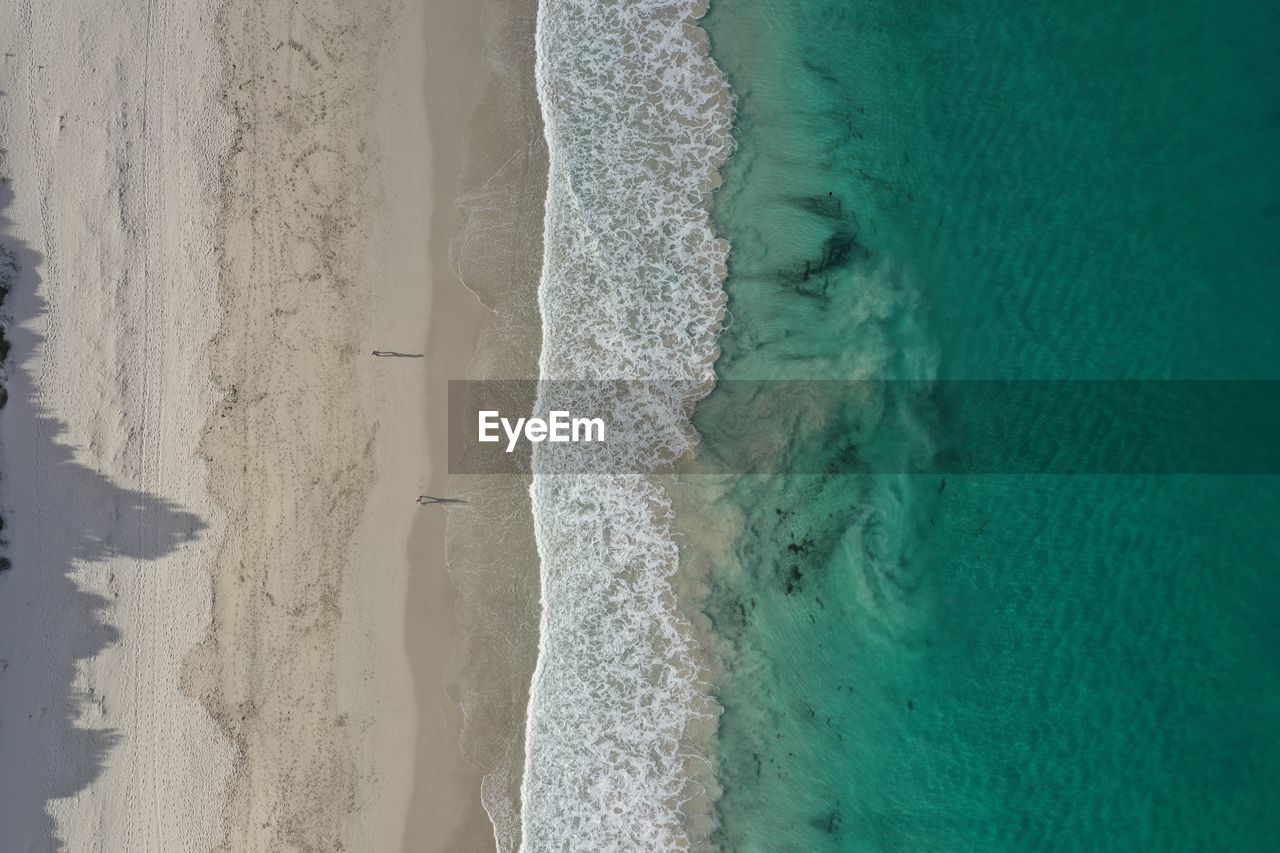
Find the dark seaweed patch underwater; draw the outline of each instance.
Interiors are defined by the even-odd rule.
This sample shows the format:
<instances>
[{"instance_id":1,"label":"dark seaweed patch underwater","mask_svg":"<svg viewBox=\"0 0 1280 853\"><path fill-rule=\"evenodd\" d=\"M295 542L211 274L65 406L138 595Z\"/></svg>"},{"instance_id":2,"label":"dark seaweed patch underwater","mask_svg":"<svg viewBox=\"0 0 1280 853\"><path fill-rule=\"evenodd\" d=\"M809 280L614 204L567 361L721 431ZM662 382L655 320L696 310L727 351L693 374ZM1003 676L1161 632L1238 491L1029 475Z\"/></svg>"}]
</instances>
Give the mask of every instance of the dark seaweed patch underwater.
<instances>
[{"instance_id":1,"label":"dark seaweed patch underwater","mask_svg":"<svg viewBox=\"0 0 1280 853\"><path fill-rule=\"evenodd\" d=\"M778 399L761 406L760 383L723 383L695 415L707 449L751 470L804 472L688 478L679 500L688 556L707 573L705 608L727 670L721 680L719 843L731 850L1270 850L1280 830L1272 787L1280 772L1280 609L1280 484L1274 476L1143 476L1127 473L917 476L873 473L926 467L958 428L912 395L810 393L803 379L1280 379L1280 120L1280 55L1271 48L1280 13L1273 3L1057 4L1047 2L921 5L854 0L714 0L704 26L738 97L738 146L716 200L717 229L731 241L728 323L716 372L723 379L766 380ZM1047 442L1074 429L1069 406L1037 433Z\"/></svg>"}]
</instances>

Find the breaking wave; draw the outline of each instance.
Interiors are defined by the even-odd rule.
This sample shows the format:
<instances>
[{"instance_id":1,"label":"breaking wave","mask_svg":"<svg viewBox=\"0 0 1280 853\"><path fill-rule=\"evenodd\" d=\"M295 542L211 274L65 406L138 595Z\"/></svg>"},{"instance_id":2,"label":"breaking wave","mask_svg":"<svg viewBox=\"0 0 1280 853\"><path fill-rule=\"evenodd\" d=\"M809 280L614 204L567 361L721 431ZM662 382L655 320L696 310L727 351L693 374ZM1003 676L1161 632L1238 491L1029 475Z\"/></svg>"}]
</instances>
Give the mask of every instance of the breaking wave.
<instances>
[{"instance_id":1,"label":"breaking wave","mask_svg":"<svg viewBox=\"0 0 1280 853\"><path fill-rule=\"evenodd\" d=\"M556 380L678 379L677 383L621 383L634 391L599 403L631 409L631 421L654 424L643 441L600 452L629 454L597 470L638 473L557 474L551 445L536 445L531 498L541 565L542 608L539 658L530 693L522 800L525 849L687 849L705 836L708 825L708 744L692 734L712 731L718 710L710 697L697 643L670 586L678 561L666 488L641 472L690 448L696 440L687 416L714 377L727 245L710 228L708 201L731 145L732 104L726 83L708 53L705 34L695 22L706 8L693 0L541 0L537 28L537 82L550 158L539 303L543 327L542 378ZM541 414L556 407L557 384L544 382L537 406Z\"/></svg>"}]
</instances>

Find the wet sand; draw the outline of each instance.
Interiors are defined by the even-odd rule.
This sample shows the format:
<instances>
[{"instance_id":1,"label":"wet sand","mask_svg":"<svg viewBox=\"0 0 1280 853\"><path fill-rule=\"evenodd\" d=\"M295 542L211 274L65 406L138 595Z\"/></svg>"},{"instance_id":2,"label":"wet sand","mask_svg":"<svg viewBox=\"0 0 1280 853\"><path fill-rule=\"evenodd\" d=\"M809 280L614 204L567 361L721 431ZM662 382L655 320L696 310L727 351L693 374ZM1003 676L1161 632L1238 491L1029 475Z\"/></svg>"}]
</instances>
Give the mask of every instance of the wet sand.
<instances>
[{"instance_id":1,"label":"wet sand","mask_svg":"<svg viewBox=\"0 0 1280 853\"><path fill-rule=\"evenodd\" d=\"M431 463L423 493L466 497L466 506L428 507L417 517L412 536L405 640L413 666L419 712L415 780L406 827L405 851L514 850L518 843L519 787L527 690L537 650L537 562L528 507L527 479L510 477L448 477L446 388L449 379L536 377L540 327L535 296L541 264L541 226L547 161L533 79L534 0L506 0L481 4L452 0L434 4L426 24L427 100L435 184L429 247L434 299L428 340L429 382L427 439Z\"/></svg>"}]
</instances>

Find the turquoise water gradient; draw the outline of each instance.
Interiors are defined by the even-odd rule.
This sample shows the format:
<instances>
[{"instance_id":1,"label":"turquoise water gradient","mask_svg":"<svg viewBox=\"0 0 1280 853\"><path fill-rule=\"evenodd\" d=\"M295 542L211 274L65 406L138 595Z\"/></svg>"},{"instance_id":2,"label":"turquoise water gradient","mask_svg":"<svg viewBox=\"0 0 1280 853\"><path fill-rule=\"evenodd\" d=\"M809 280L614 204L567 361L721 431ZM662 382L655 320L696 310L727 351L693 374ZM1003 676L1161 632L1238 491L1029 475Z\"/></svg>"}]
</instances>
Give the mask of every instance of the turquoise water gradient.
<instances>
[{"instance_id":1,"label":"turquoise water gradient","mask_svg":"<svg viewBox=\"0 0 1280 853\"><path fill-rule=\"evenodd\" d=\"M720 683L720 843L731 851L1280 850L1280 484L1275 477L1145 476L839 476L692 478L680 505L691 555L706 564L711 587L706 606L729 668ZM717 373L724 378L1280 379L1280 6L1269 2L1006 2L913 4L880 0L714 0L704 26L739 98L738 143L715 208L719 230L733 242L728 282L731 316ZM791 398L767 421L744 427L730 386L702 404L696 419L709 444L743 442L808 461L853 453L908 463L927 459L950 436L910 398ZM1039 429L1044 441L1073 427L1069 411Z\"/></svg>"}]
</instances>

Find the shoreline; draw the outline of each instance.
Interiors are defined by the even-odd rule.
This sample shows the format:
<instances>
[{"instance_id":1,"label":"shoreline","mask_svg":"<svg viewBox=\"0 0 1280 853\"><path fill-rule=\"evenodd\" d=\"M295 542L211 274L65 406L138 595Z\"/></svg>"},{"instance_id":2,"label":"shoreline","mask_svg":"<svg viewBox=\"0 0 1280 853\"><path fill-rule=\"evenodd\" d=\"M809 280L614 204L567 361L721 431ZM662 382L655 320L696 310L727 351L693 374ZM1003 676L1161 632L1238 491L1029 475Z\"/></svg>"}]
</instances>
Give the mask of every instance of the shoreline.
<instances>
[{"instance_id":1,"label":"shoreline","mask_svg":"<svg viewBox=\"0 0 1280 853\"><path fill-rule=\"evenodd\" d=\"M406 639L419 698L419 736L413 797L406 826L406 850L515 849L519 843L519 776L522 766L525 699L536 646L536 567L526 482L519 479L449 476L446 401L448 379L532 377L539 344L536 303L546 162L532 80L533 0L498 0L433 10L433 24L443 16L468 14L466 25L427 29L428 102L434 172L447 177L436 184L430 243L432 278L439 301L432 312L429 351L432 408L427 433L432 464L423 492L466 497L468 505L450 510L429 507L418 515L410 542L411 562ZM475 77L458 83L464 70Z\"/></svg>"},{"instance_id":2,"label":"shoreline","mask_svg":"<svg viewBox=\"0 0 1280 853\"><path fill-rule=\"evenodd\" d=\"M540 378L607 379L653 375L697 381L705 394L713 377L724 308L725 243L711 229L711 193L732 147L732 99L699 22L707 5L696 1L665 7L651 18L620 7L592 16L584 3L564 2L539 14L537 79L539 98L554 153L547 200L547 245L539 294L545 343L540 362ZM535 477L532 496L541 566L542 610L537 668L529 704L523 823L525 835L538 848L581 844L670 849L703 848L716 828L713 802L718 792L711 744L720 710L709 685L711 663L677 591L682 571L671 521L671 497L661 477L563 476ZM677 457L693 448L688 430L658 431L639 453ZM659 424L683 421L678 412L636 409ZM541 386L538 407L554 408L555 387ZM631 109L600 110L602 95ZM700 395L671 403L690 407Z\"/></svg>"},{"instance_id":3,"label":"shoreline","mask_svg":"<svg viewBox=\"0 0 1280 853\"><path fill-rule=\"evenodd\" d=\"M431 177L425 221L413 241L421 249L421 274L430 284L425 328L418 331L425 340L425 393L419 402L417 416L421 426L414 438L426 460L414 486L414 494L447 494L447 380L464 376L474 353L485 314L483 307L458 281L448 261L457 219L456 200L468 118L477 100L483 6L454 2L435 6L428 21L424 15L407 30L423 56L415 79L426 112L426 146L416 154ZM412 752L404 751L413 764L400 842L405 850L441 851L484 848L492 833L480 805L480 774L461 754L462 712L448 690L448 668L455 653L457 590L444 568L444 548L447 514L443 508L413 505L415 513L401 551L409 569L399 609L404 626L399 642L411 669L416 710L416 738Z\"/></svg>"}]
</instances>

